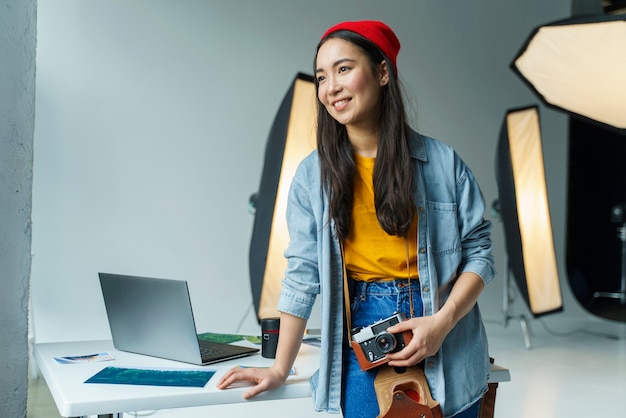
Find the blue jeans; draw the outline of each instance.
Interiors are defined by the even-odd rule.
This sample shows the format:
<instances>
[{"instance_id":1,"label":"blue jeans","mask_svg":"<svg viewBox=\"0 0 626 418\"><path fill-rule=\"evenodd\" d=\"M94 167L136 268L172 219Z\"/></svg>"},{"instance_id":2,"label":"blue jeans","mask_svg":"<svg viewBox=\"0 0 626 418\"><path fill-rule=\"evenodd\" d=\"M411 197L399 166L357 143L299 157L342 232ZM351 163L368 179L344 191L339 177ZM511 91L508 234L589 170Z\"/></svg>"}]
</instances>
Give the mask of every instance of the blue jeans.
<instances>
[{"instance_id":1,"label":"blue jeans","mask_svg":"<svg viewBox=\"0 0 626 418\"><path fill-rule=\"evenodd\" d=\"M350 281L351 289L351 302L352 328L367 326L382 319L387 318L398 312L404 313L406 317L410 319L410 295L412 296L414 313L416 317L423 316L423 308L420 290L419 280L411 280L411 291L409 291L408 280L400 280L370 283ZM342 410L344 418L374 418L378 416L379 410L376 394L374 388L374 381L377 372L377 368L366 371L361 370L353 350L345 343L344 350L344 363L342 385ZM476 418L478 414L479 403L478 402L469 409L453 417L455 418Z\"/></svg>"},{"instance_id":2,"label":"blue jeans","mask_svg":"<svg viewBox=\"0 0 626 418\"><path fill-rule=\"evenodd\" d=\"M469 407L469 408L462 412L453 416L452 418L477 418L479 413L480 403L480 401L477 401Z\"/></svg>"}]
</instances>

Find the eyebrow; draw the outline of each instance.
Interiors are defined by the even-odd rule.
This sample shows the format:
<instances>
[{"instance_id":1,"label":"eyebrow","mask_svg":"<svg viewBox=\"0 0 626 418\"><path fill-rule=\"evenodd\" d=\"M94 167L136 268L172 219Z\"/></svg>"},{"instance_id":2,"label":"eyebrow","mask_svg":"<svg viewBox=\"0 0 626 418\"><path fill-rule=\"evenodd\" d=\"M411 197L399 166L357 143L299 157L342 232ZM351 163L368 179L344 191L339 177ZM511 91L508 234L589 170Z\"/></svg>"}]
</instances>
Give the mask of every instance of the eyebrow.
<instances>
[{"instance_id":1,"label":"eyebrow","mask_svg":"<svg viewBox=\"0 0 626 418\"><path fill-rule=\"evenodd\" d=\"M341 58L337 60L331 65L331 68L335 68L340 65L346 62L355 62L356 60L349 58ZM316 74L325 71L321 68L317 68L315 71Z\"/></svg>"}]
</instances>

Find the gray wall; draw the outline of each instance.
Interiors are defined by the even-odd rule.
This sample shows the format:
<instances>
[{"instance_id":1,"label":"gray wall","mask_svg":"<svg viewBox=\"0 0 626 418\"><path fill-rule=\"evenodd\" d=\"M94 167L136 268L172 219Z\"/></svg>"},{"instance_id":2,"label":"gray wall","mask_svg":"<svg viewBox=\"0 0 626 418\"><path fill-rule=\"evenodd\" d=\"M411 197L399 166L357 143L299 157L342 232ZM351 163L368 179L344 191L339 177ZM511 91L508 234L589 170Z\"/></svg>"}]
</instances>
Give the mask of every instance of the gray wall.
<instances>
[{"instance_id":1,"label":"gray wall","mask_svg":"<svg viewBox=\"0 0 626 418\"><path fill-rule=\"evenodd\" d=\"M400 72L412 96L416 128L453 145L476 172L488 203L497 197L493 168L495 142L506 109L538 102L508 68L511 60L534 26L569 16L570 0L488 1L457 2L395 1L392 8L374 1L315 2L273 1L93 1L67 0L63 2L41 2L38 13L37 104L33 200L32 333L40 342L109 337L96 274L101 270L189 279L199 330L230 331L257 332L257 324L247 310L251 302L248 287L247 254L253 218L247 212L247 197L258 188L265 139L279 103L295 72L309 72L317 37L330 25L342 20L371 18L384 20L395 29L404 45L399 58ZM3 73L0 79L0 176L0 273L2 280L0 329L11 343L2 345L2 416L23 416L25 402L27 305L30 268L30 224L35 13L35 1L0 1L0 59ZM574 319L585 316L570 296L564 266L566 163L566 116L542 107L541 112L549 195L567 315ZM480 301L486 317L499 316L501 281L488 286ZM496 222L494 243L497 259L503 258L502 230Z\"/></svg>"},{"instance_id":2,"label":"gray wall","mask_svg":"<svg viewBox=\"0 0 626 418\"><path fill-rule=\"evenodd\" d=\"M35 88L36 0L0 0L0 284L0 330L2 334L0 346L0 417L26 417L27 373L27 331L28 291L31 261L31 223L34 114L35 110Z\"/></svg>"},{"instance_id":3,"label":"gray wall","mask_svg":"<svg viewBox=\"0 0 626 418\"><path fill-rule=\"evenodd\" d=\"M96 274L100 270L189 279L200 330L229 331L257 332L257 326L249 311L247 253L253 218L247 213L247 198L258 186L265 141L274 114L289 82L298 71L309 72L314 46L322 31L339 20L372 18L387 21L401 37L400 71L413 99L417 128L452 144L474 169L489 203L497 196L493 170L494 146L505 109L538 102L507 66L533 27L571 14L600 11L598 0L432 2L403 0L382 6L376 1L308 2L283 0L197 1L136 0L40 2L38 21L36 0L0 0L0 281L0 329L3 334L0 355L0 416L25 417L29 280L30 276L34 309L31 333L40 341L109 337ZM589 318L571 298L564 265L566 165L566 116L541 106L546 169L558 260L565 300L565 316L575 322ZM480 302L487 319L500 316L501 281L488 286ZM33 190L33 134L35 83L35 38L37 30L37 109ZM503 258L502 230L496 222L494 243L497 259ZM34 257L31 270L31 204ZM520 302L515 310L526 310Z\"/></svg>"},{"instance_id":4,"label":"gray wall","mask_svg":"<svg viewBox=\"0 0 626 418\"><path fill-rule=\"evenodd\" d=\"M310 73L317 39L327 27L341 20L372 18L387 21L396 31L403 44L398 60L400 72L409 93L417 128L454 146L475 172L489 203L497 197L494 169L494 148L506 109L539 102L508 66L534 26L569 16L570 1L478 1L465 2L398 1L385 8L377 1L311 2L273 1L92 1L70 0L38 4L37 105L35 140L32 297L34 312L34 335L39 342L110 337L97 278L98 270L189 280L199 331L230 331L257 332L257 323L247 309L252 304L248 283L247 257L253 219L246 209L249 195L258 189L267 134L282 97L297 71ZM566 175L566 116L541 108L548 185L557 249L566 295L567 310L578 309L568 296L563 263ZM501 283L493 283L480 298L486 317L499 315ZM499 263L503 256L502 230L496 225L493 239Z\"/></svg>"}]
</instances>

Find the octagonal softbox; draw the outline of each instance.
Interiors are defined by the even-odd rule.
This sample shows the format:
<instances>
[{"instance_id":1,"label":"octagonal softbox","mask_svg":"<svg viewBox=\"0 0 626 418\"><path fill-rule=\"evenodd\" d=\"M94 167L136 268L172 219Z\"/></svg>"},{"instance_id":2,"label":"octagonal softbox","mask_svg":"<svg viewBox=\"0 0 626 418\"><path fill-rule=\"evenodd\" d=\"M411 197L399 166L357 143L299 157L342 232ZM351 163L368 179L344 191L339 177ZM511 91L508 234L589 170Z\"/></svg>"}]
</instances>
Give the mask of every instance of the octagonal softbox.
<instances>
[{"instance_id":1,"label":"octagonal softbox","mask_svg":"<svg viewBox=\"0 0 626 418\"><path fill-rule=\"evenodd\" d=\"M511 65L513 69L547 105L567 112L574 116L596 123L626 135L626 84L623 79L626 74L626 15L606 16L602 15L567 19L541 26L534 30Z\"/></svg>"}]
</instances>

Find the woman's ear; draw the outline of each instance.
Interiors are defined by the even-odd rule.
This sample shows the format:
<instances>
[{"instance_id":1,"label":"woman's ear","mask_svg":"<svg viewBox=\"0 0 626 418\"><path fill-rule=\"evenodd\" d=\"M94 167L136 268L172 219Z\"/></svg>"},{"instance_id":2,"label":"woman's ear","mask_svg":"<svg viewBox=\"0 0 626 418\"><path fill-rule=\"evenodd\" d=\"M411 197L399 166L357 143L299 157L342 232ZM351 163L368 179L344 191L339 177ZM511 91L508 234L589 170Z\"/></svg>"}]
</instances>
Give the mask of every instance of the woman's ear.
<instances>
[{"instance_id":1,"label":"woman's ear","mask_svg":"<svg viewBox=\"0 0 626 418\"><path fill-rule=\"evenodd\" d=\"M381 87L387 85L389 82L389 75L387 63L384 59L380 65L379 78L379 82Z\"/></svg>"}]
</instances>

